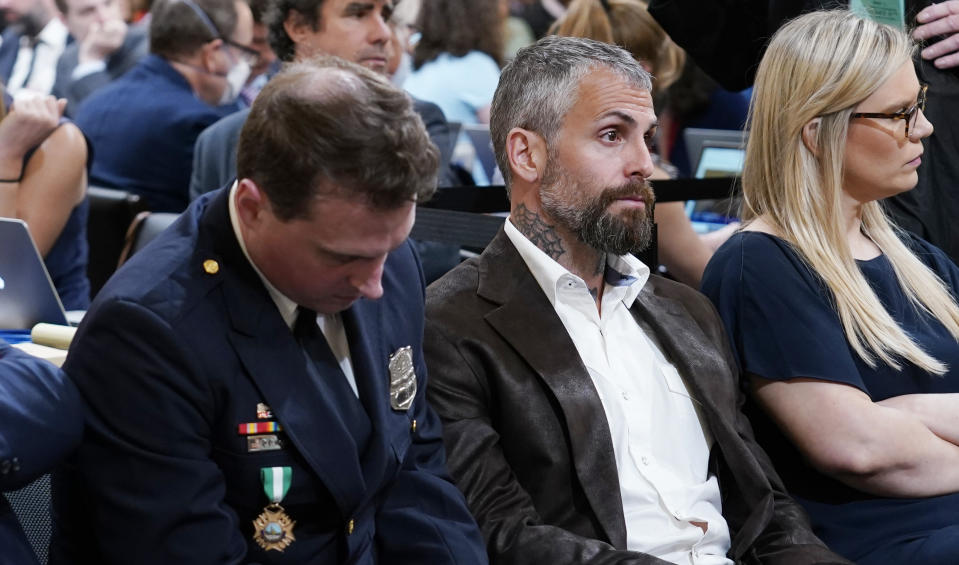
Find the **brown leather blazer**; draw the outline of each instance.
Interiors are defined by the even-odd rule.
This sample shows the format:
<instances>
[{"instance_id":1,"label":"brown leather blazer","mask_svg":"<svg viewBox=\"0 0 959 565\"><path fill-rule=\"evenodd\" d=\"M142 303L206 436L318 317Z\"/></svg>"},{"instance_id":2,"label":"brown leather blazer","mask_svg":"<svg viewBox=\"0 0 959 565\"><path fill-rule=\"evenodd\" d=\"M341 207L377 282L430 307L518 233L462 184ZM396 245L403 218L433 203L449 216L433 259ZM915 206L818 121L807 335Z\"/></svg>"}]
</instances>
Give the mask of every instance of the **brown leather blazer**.
<instances>
[{"instance_id":1,"label":"brown leather blazer","mask_svg":"<svg viewBox=\"0 0 959 565\"><path fill-rule=\"evenodd\" d=\"M429 400L442 417L449 468L482 529L493 564L665 564L653 556L626 550L626 528L611 437L601 401L564 325L502 229L480 257L467 261L428 288L424 350L429 371ZM733 537L729 557L738 563L796 564L849 563L828 551L811 532L804 511L787 496L767 457L755 442L748 422L739 409L744 398L737 386L738 373L719 319L708 299L687 287L652 275L631 309L635 319L658 338L664 353L684 377L690 394L701 405L715 440L709 466L719 479L724 514Z\"/></svg>"}]
</instances>

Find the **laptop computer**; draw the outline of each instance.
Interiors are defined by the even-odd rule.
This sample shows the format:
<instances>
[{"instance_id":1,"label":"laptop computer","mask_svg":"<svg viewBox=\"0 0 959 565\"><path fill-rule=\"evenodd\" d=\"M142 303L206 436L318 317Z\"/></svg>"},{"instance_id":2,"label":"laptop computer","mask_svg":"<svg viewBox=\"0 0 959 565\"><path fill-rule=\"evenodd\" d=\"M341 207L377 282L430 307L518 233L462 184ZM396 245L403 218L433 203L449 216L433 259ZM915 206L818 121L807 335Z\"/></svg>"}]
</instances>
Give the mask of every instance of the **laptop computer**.
<instances>
[{"instance_id":1,"label":"laptop computer","mask_svg":"<svg viewBox=\"0 0 959 565\"><path fill-rule=\"evenodd\" d=\"M29 233L26 223L18 219L0 218L0 329L29 329L41 322L68 325L65 311L40 255Z\"/></svg>"},{"instance_id":2,"label":"laptop computer","mask_svg":"<svg viewBox=\"0 0 959 565\"><path fill-rule=\"evenodd\" d=\"M745 148L748 132L737 130L724 130L688 128L684 132L684 138L693 167L694 177L698 179L739 176L742 170L745 154ZM696 233L706 233L723 227L730 222L737 220L732 210L738 209L738 201L723 200L693 201L687 202L686 211Z\"/></svg>"},{"instance_id":3,"label":"laptop computer","mask_svg":"<svg viewBox=\"0 0 959 565\"><path fill-rule=\"evenodd\" d=\"M710 163L715 155L722 153L727 155L736 154L743 155L745 148L748 132L740 130L727 130L696 128L686 128L683 133L691 168L697 178L707 178L708 168L703 168ZM739 174L740 170L726 169L726 176L735 176ZM727 149L731 151L717 152L716 149ZM714 173L708 176L720 176ZM704 159L708 162L703 163Z\"/></svg>"}]
</instances>

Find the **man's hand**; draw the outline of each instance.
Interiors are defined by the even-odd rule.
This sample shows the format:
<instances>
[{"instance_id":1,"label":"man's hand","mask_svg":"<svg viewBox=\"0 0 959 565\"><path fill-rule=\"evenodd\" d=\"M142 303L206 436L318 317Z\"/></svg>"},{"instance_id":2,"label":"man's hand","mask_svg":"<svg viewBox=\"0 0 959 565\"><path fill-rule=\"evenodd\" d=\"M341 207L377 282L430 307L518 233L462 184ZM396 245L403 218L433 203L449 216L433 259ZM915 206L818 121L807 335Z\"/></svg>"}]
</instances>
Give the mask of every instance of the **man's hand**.
<instances>
[{"instance_id":1,"label":"man's hand","mask_svg":"<svg viewBox=\"0 0 959 565\"><path fill-rule=\"evenodd\" d=\"M78 61L81 64L99 61L103 62L123 44L127 30L127 25L120 18L99 23L93 23L87 35L81 43L79 48Z\"/></svg>"},{"instance_id":2,"label":"man's hand","mask_svg":"<svg viewBox=\"0 0 959 565\"><path fill-rule=\"evenodd\" d=\"M933 61L935 67L942 69L950 68L959 66L959 0L947 0L927 7L917 14L917 21L918 25L913 32L913 37L918 40L922 40L942 36L940 40L924 48L921 53L922 58Z\"/></svg>"},{"instance_id":3,"label":"man's hand","mask_svg":"<svg viewBox=\"0 0 959 565\"><path fill-rule=\"evenodd\" d=\"M22 160L27 151L43 142L57 126L66 106L66 100L47 95L18 98L9 113L0 122L0 176L4 179L19 178L22 167Z\"/></svg>"}]
</instances>

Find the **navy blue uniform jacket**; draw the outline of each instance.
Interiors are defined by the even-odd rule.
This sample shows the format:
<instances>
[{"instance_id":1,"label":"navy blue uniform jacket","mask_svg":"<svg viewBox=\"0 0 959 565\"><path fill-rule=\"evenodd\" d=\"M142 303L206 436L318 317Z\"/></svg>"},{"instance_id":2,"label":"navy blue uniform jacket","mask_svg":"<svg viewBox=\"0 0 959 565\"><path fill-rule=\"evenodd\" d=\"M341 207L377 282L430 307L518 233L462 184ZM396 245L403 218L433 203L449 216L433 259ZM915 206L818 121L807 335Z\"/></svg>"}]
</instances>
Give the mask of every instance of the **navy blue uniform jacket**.
<instances>
[{"instance_id":1,"label":"navy blue uniform jacket","mask_svg":"<svg viewBox=\"0 0 959 565\"><path fill-rule=\"evenodd\" d=\"M425 297L418 262L408 242L388 256L383 275L384 298L359 302L343 313L359 394L372 423L372 436L362 454L340 420L338 407L320 393L306 368L306 357L238 244L228 217L228 188L202 196L168 229L121 268L97 296L80 327L65 366L89 404L88 430L77 454L55 478L55 505L61 521L52 549L52 563L199 565L252 563L327 564L470 564L487 562L482 540L459 491L447 476L439 420L425 402L426 374L421 348ZM253 521L268 503L260 481L261 467L291 466L293 483L282 505L295 522L295 542L283 552L262 550L253 540ZM409 411L396 411L389 406L389 354L412 345L418 392ZM258 422L257 404L267 404L282 429L283 450L248 453L246 437L238 434L238 424ZM318 369L325 376L344 378L334 363ZM203 266L208 259L218 262L215 274Z\"/></svg>"}]
</instances>

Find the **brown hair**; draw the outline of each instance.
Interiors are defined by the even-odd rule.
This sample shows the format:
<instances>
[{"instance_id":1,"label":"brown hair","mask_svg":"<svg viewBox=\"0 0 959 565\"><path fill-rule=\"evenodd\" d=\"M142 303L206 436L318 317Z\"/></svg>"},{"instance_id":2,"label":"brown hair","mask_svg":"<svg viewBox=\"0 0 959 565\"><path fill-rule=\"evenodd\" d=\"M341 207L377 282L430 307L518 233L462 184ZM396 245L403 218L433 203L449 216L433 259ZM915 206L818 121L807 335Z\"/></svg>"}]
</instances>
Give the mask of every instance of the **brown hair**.
<instances>
[{"instance_id":1,"label":"brown hair","mask_svg":"<svg viewBox=\"0 0 959 565\"><path fill-rule=\"evenodd\" d=\"M264 22L268 27L269 32L268 37L271 48L279 59L286 62L292 61L295 54L295 44L286 31L284 24L289 15L310 26L316 32L319 28L321 8L325 0L270 0L264 15Z\"/></svg>"},{"instance_id":2,"label":"brown hair","mask_svg":"<svg viewBox=\"0 0 959 565\"><path fill-rule=\"evenodd\" d=\"M489 55L501 67L503 62L503 23L499 9L499 0L423 0L417 20L417 27L421 33L421 37L414 50L413 57L413 68L417 69L445 52L458 57L467 55L471 51L479 51Z\"/></svg>"},{"instance_id":3,"label":"brown hair","mask_svg":"<svg viewBox=\"0 0 959 565\"><path fill-rule=\"evenodd\" d=\"M320 195L362 199L378 209L394 209L410 201L424 201L434 193L439 160L438 153L408 95L371 70L335 57L321 56L306 62L289 64L268 83L255 100L240 136L237 161L238 177L252 179L268 197L276 215L283 220L305 217L310 199Z\"/></svg>"},{"instance_id":4,"label":"brown hair","mask_svg":"<svg viewBox=\"0 0 959 565\"><path fill-rule=\"evenodd\" d=\"M648 12L647 3L641 0L606 0L605 4L599 0L573 0L566 14L550 27L549 33L563 36L588 38L620 46L630 52L636 59L649 65L651 74L656 78L653 85L654 92L665 90L679 78L685 61L685 52L669 38L667 34Z\"/></svg>"},{"instance_id":5,"label":"brown hair","mask_svg":"<svg viewBox=\"0 0 959 565\"><path fill-rule=\"evenodd\" d=\"M167 59L174 60L179 57L191 55L207 43L218 38L230 38L234 32L237 22L237 14L234 0L157 0L152 6L149 32L151 52ZM203 15L209 20L204 22Z\"/></svg>"}]
</instances>

